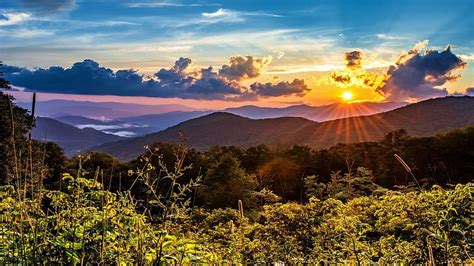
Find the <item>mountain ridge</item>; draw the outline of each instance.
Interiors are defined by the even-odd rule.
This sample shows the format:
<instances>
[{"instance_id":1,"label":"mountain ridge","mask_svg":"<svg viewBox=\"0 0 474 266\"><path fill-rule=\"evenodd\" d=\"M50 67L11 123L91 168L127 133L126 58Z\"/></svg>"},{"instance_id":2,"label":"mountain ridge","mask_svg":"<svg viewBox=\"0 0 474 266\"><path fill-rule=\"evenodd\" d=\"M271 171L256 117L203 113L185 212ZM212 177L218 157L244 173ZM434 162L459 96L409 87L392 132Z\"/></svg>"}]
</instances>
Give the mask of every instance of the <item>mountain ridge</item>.
<instances>
[{"instance_id":1,"label":"mountain ridge","mask_svg":"<svg viewBox=\"0 0 474 266\"><path fill-rule=\"evenodd\" d=\"M75 127L51 118L40 117L36 117L35 126L32 131L32 137L37 140L44 141L52 141L60 145L64 150L67 155L72 155L76 153L87 149L94 146L123 139L122 137L116 136L111 134L107 134L92 128L86 128L80 129Z\"/></svg>"},{"instance_id":2,"label":"mountain ridge","mask_svg":"<svg viewBox=\"0 0 474 266\"><path fill-rule=\"evenodd\" d=\"M348 143L366 141L374 141L382 139L388 132L402 128L406 129L411 136L424 136L433 135L450 129L468 126L474 124L474 97L446 97L444 98L432 99L398 108L394 110L372 115L337 119L319 123L304 118L286 117L267 119L251 119L224 112L218 112L186 121L162 131L136 138L106 144L90 149L107 152L122 159L132 159L143 152L142 147L157 142L179 142L179 131L183 132L189 146L199 149L205 149L215 145L233 145L245 147L261 144L267 144L273 146L291 146L297 144L309 146L316 149L325 148L341 143Z\"/></svg>"}]
</instances>

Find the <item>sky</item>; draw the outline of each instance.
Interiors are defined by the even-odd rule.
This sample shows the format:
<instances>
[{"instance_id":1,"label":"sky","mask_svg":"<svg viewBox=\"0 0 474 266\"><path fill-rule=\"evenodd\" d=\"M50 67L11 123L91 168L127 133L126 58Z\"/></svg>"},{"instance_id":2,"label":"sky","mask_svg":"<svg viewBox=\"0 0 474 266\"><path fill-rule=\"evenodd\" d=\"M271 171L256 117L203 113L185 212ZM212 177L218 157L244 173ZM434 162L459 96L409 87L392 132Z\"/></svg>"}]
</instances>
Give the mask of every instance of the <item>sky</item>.
<instances>
[{"instance_id":1,"label":"sky","mask_svg":"<svg viewBox=\"0 0 474 266\"><path fill-rule=\"evenodd\" d=\"M0 5L0 59L4 65L1 70L13 86L12 94L20 100L30 97L30 92L37 91L39 100L62 99L148 103L178 103L201 108L219 108L251 104L263 106L283 106L295 104L319 105L343 101L414 101L449 95L474 94L474 0L437 1L414 0L380 1L371 0L283 1L185 1L169 0L165 1L45 0L1 0Z\"/></svg>"}]
</instances>

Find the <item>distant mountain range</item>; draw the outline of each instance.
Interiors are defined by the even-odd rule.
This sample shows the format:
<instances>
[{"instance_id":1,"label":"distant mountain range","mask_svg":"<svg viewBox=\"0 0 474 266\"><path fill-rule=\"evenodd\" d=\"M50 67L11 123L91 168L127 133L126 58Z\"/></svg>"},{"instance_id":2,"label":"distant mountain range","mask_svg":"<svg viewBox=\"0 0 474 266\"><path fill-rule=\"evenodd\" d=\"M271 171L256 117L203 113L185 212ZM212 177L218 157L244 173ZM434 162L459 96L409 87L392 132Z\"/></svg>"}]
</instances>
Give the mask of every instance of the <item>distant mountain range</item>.
<instances>
[{"instance_id":1,"label":"distant mountain range","mask_svg":"<svg viewBox=\"0 0 474 266\"><path fill-rule=\"evenodd\" d=\"M72 155L88 149L93 146L101 145L101 144L120 140L124 138L118 136L101 132L92 128L88 128L80 129L75 127L50 118L38 117L36 119L36 126L32 132L32 136L34 139L41 140L52 141L60 145L64 150L67 155Z\"/></svg>"},{"instance_id":2,"label":"distant mountain range","mask_svg":"<svg viewBox=\"0 0 474 266\"><path fill-rule=\"evenodd\" d=\"M230 108L223 110L226 112L249 118L256 119L286 117L300 117L319 122L354 116L358 116L369 115L387 111L406 105L408 103L388 102L384 103L368 102L357 102L353 103L337 103L321 106L297 105L281 108L273 108L253 106L244 106L236 108Z\"/></svg>"},{"instance_id":3,"label":"distant mountain range","mask_svg":"<svg viewBox=\"0 0 474 266\"><path fill-rule=\"evenodd\" d=\"M306 145L316 149L329 147L338 143L348 143L366 141L374 141L382 139L388 132L403 128L412 136L428 136L455 128L459 128L474 124L474 97L450 97L433 99L409 105L390 111L374 115L342 118L320 123L303 118L287 117L260 119L251 119L228 113L222 112L213 113L184 122L162 131L144 136L105 144L91 149L106 152L125 160L132 159L144 152L142 146L159 142L179 142L179 131L183 132L189 146L201 149L206 149L213 145L233 145L245 147L262 143L274 146L291 146L297 144ZM349 113L354 112L343 109Z\"/></svg>"},{"instance_id":4,"label":"distant mountain range","mask_svg":"<svg viewBox=\"0 0 474 266\"><path fill-rule=\"evenodd\" d=\"M80 128L90 127L108 134L113 134L125 137L131 137L140 136L160 131L190 119L195 118L212 113L211 111L192 111L188 112L176 111L160 114L154 114L132 117L126 117L103 121L101 120L93 119L81 116L64 116L53 118L56 120Z\"/></svg>"},{"instance_id":5,"label":"distant mountain range","mask_svg":"<svg viewBox=\"0 0 474 266\"><path fill-rule=\"evenodd\" d=\"M157 106L155 107L130 104L103 103L103 106L89 102L61 101L48 101L37 103L39 115L49 114L50 117L62 122L79 128L90 127L106 133L126 137L142 136L148 134L157 132L191 119L210 114L216 111L189 110L185 107L180 111L163 112L170 109L182 107L178 106ZM406 104L404 103L379 103L362 102L350 104L344 103L339 103L322 106L297 105L281 108L275 108L252 106L244 106L236 108L229 108L221 111L239 115L245 117L257 119L283 117L301 117L318 122L353 116L368 115L390 110ZM124 114L125 106L128 113L154 112L150 114L131 116L118 116ZM77 114L74 115L60 115L68 112ZM96 118L114 117L114 119L98 119ZM111 115L114 110L119 110L117 114ZM93 113L93 116L87 116L88 113ZM63 106L70 102L67 107ZM107 106L115 108L115 109L108 108Z\"/></svg>"},{"instance_id":6,"label":"distant mountain range","mask_svg":"<svg viewBox=\"0 0 474 266\"><path fill-rule=\"evenodd\" d=\"M41 101L37 102L35 111L38 116L48 117L52 118L64 116L81 116L89 118L102 120L107 119L114 119L122 117L138 116L148 114L158 114L177 111L198 111L201 109L192 108L184 105L174 104L148 105L127 103L107 102L73 101L72 100L51 100L47 101ZM27 102L19 102L18 105L29 110L31 107L31 103Z\"/></svg>"},{"instance_id":7,"label":"distant mountain range","mask_svg":"<svg viewBox=\"0 0 474 266\"><path fill-rule=\"evenodd\" d=\"M127 137L131 137L140 136L156 132L161 130L165 128L159 127L150 126L147 124L140 124L132 122L133 119L119 119L109 120L103 121L80 116L62 116L54 118L54 119L59 121L73 126L79 128L93 128L108 134L113 134L118 136Z\"/></svg>"}]
</instances>

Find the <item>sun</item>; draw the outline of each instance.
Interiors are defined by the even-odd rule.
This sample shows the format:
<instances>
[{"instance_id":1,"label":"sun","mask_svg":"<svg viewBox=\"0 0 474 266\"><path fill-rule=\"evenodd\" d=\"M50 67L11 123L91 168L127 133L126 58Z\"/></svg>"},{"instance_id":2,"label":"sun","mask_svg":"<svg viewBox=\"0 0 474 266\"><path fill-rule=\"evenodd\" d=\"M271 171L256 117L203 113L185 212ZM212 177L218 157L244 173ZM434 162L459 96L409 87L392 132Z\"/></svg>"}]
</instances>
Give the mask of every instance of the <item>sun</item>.
<instances>
[{"instance_id":1,"label":"sun","mask_svg":"<svg viewBox=\"0 0 474 266\"><path fill-rule=\"evenodd\" d=\"M347 91L342 94L342 98L346 101L350 101L353 97L353 94L351 92Z\"/></svg>"}]
</instances>

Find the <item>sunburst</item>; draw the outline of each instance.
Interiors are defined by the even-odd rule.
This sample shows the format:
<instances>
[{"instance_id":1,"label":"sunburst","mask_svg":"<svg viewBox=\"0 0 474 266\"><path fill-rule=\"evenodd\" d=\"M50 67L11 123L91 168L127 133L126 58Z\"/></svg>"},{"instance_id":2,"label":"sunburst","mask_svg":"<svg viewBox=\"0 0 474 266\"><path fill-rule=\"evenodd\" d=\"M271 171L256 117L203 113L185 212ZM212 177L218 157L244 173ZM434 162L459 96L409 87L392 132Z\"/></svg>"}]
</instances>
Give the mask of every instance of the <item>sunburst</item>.
<instances>
[{"instance_id":1,"label":"sunburst","mask_svg":"<svg viewBox=\"0 0 474 266\"><path fill-rule=\"evenodd\" d=\"M347 91L345 91L342 95L342 99L346 101L349 101L353 99L353 94L351 92Z\"/></svg>"}]
</instances>

